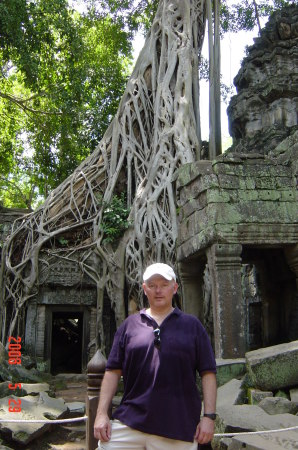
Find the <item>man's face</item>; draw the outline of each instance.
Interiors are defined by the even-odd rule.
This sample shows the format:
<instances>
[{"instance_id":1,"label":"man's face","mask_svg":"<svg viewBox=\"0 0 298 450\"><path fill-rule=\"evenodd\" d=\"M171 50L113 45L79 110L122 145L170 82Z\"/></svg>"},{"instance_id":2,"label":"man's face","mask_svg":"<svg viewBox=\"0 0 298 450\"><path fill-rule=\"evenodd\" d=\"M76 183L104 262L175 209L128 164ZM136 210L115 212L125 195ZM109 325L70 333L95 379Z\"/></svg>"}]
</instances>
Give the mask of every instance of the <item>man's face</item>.
<instances>
[{"instance_id":1,"label":"man's face","mask_svg":"<svg viewBox=\"0 0 298 450\"><path fill-rule=\"evenodd\" d=\"M143 288L148 300L151 308L157 308L161 309L170 307L172 305L172 301L173 295L177 292L178 284L174 280L170 280L170 281L159 275L154 275L148 280L143 284Z\"/></svg>"}]
</instances>

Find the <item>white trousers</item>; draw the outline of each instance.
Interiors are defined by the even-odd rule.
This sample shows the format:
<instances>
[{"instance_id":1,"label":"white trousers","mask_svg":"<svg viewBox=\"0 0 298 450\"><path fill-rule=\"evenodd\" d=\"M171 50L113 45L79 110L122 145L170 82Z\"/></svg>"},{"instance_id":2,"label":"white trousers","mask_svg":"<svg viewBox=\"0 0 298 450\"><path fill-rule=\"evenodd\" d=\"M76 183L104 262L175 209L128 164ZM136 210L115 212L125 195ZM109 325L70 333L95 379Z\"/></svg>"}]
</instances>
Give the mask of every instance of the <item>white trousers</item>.
<instances>
[{"instance_id":1,"label":"white trousers","mask_svg":"<svg viewBox=\"0 0 298 450\"><path fill-rule=\"evenodd\" d=\"M197 442L190 443L185 441L175 440L145 433L135 430L129 427L117 420L112 420L112 431L111 440L107 442L99 442L98 450L171 450L197 450L198 446Z\"/></svg>"}]
</instances>

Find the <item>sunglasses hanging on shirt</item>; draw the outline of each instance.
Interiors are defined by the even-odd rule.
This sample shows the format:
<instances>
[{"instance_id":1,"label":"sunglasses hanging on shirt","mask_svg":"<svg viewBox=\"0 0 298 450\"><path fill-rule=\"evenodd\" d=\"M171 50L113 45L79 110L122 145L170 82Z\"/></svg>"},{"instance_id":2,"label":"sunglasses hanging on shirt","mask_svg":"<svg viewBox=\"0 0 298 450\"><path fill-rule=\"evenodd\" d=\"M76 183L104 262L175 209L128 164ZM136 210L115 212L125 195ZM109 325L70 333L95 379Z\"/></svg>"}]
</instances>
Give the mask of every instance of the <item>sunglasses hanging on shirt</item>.
<instances>
[{"instance_id":1,"label":"sunglasses hanging on shirt","mask_svg":"<svg viewBox=\"0 0 298 450\"><path fill-rule=\"evenodd\" d=\"M160 328L157 328L153 330L154 336L154 345L158 348L160 348L161 342L160 332Z\"/></svg>"}]
</instances>

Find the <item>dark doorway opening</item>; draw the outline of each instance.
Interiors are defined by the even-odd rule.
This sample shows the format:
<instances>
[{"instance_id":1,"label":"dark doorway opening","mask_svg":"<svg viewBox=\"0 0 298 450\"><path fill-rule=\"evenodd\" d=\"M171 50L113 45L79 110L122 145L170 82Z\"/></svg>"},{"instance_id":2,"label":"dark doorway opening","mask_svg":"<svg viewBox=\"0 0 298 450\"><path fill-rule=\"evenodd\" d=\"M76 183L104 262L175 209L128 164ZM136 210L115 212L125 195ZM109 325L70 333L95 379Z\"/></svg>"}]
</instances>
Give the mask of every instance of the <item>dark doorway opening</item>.
<instances>
[{"instance_id":1,"label":"dark doorway opening","mask_svg":"<svg viewBox=\"0 0 298 450\"><path fill-rule=\"evenodd\" d=\"M83 325L83 312L71 312L53 312L52 317L52 340L51 363L51 370L52 374L63 373L81 373L82 369L82 347Z\"/></svg>"},{"instance_id":2,"label":"dark doorway opening","mask_svg":"<svg viewBox=\"0 0 298 450\"><path fill-rule=\"evenodd\" d=\"M244 290L244 299L246 306L247 332L247 338L248 350L275 345L288 342L294 340L291 335L293 328L294 308L293 308L296 291L296 282L294 273L289 268L282 248L260 248L244 247L242 256L243 266L242 276L246 272L248 283L242 277L242 286ZM297 323L295 327L297 330Z\"/></svg>"}]
</instances>

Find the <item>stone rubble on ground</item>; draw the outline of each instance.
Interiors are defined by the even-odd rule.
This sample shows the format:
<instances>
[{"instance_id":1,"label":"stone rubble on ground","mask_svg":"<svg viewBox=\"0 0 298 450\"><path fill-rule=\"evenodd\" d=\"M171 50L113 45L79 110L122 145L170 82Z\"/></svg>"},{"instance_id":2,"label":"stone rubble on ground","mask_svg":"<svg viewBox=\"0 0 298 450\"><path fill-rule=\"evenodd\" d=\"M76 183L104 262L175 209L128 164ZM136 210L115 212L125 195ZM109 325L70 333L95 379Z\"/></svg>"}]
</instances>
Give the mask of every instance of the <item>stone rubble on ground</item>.
<instances>
[{"instance_id":1,"label":"stone rubble on ground","mask_svg":"<svg viewBox=\"0 0 298 450\"><path fill-rule=\"evenodd\" d=\"M85 403L75 401L77 402L70 402L66 403L66 405L69 411L68 416L69 417L74 418L72 417L77 417L84 416L86 408L85 407Z\"/></svg>"},{"instance_id":2,"label":"stone rubble on ground","mask_svg":"<svg viewBox=\"0 0 298 450\"><path fill-rule=\"evenodd\" d=\"M268 397L273 397L273 392L269 391L262 391L258 389L248 389L248 403L253 405L254 404L258 404L264 399Z\"/></svg>"},{"instance_id":3,"label":"stone rubble on ground","mask_svg":"<svg viewBox=\"0 0 298 450\"><path fill-rule=\"evenodd\" d=\"M1 420L9 420L13 419L26 420L44 420L49 419L49 423L12 423L0 422L0 430L1 434L16 441L17 443L25 445L38 437L50 428L50 421L66 417L68 410L66 405L63 399L50 398L46 392L42 392L37 395L28 395L21 398L13 395L0 399ZM9 412L9 401L13 403L14 399L17 403L21 399L21 412Z\"/></svg>"},{"instance_id":4,"label":"stone rubble on ground","mask_svg":"<svg viewBox=\"0 0 298 450\"><path fill-rule=\"evenodd\" d=\"M233 437L215 438L213 449L218 450L238 450L244 448L251 450L291 450L298 449L298 419L297 387L289 389L291 401L286 399L288 388L294 385L298 386L298 368L297 361L298 341L274 346L255 351L246 353L246 358L248 373L242 380L233 379L218 388L217 407L216 433L231 433L252 432L264 430L276 430L293 427L297 427L297 429L275 433L267 433L255 435L237 435ZM250 388L252 382L264 386L265 391ZM288 372L283 375L281 370L275 370L278 365ZM246 398L252 404L242 404ZM267 391L269 385L273 391ZM285 380L290 383L287 387Z\"/></svg>"},{"instance_id":5,"label":"stone rubble on ground","mask_svg":"<svg viewBox=\"0 0 298 450\"><path fill-rule=\"evenodd\" d=\"M261 400L258 406L263 409L266 413L272 415L289 413L294 415L297 414L298 410L298 405L285 398L281 397L275 397L277 396L273 397L268 397Z\"/></svg>"},{"instance_id":6,"label":"stone rubble on ground","mask_svg":"<svg viewBox=\"0 0 298 450\"><path fill-rule=\"evenodd\" d=\"M297 386L298 382L298 366L297 362L298 358L298 341L292 341L292 342L264 348L252 351L246 353L247 367L248 372L255 386L262 390L267 391Z\"/></svg>"}]
</instances>

